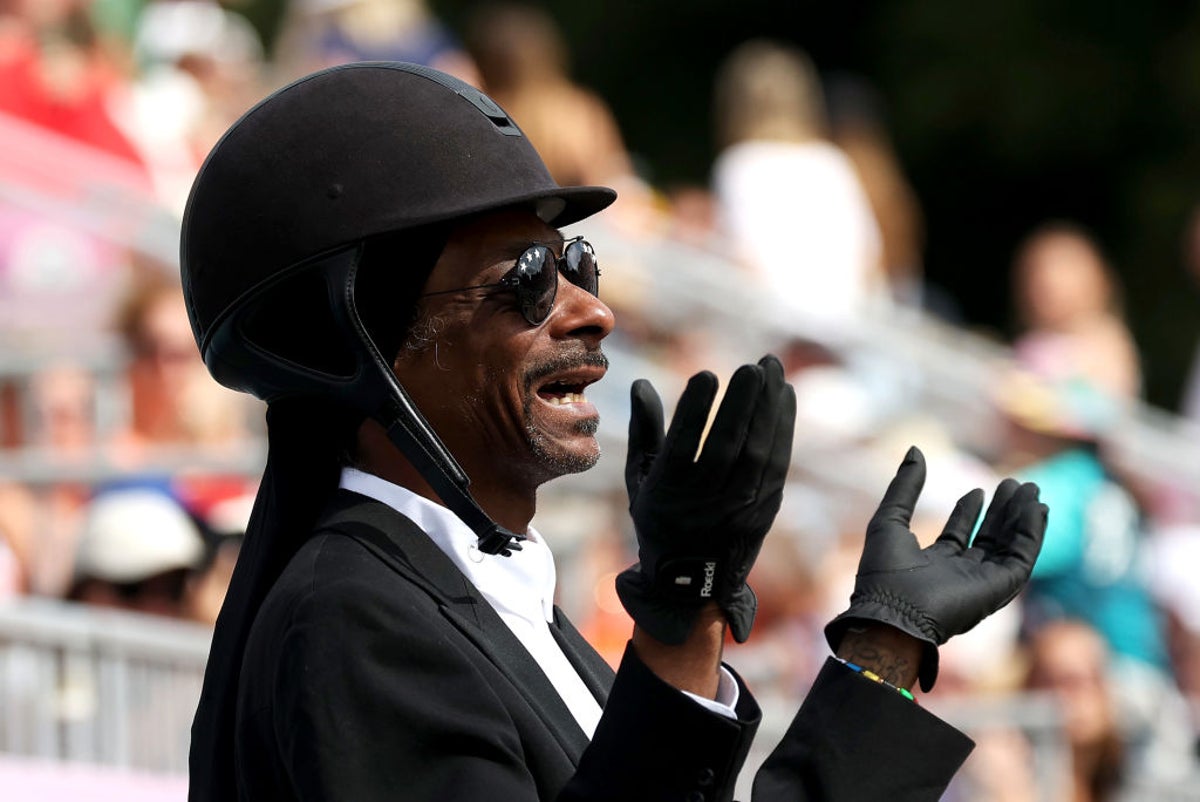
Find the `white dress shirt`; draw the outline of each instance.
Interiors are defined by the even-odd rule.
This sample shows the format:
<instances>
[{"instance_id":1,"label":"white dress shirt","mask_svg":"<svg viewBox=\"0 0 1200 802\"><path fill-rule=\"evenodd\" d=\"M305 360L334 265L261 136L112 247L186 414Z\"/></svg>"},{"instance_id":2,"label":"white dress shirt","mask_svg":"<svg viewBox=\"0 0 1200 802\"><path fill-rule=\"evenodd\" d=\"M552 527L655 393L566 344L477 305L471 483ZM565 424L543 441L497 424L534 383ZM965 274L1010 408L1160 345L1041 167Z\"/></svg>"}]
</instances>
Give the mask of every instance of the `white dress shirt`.
<instances>
[{"instance_id":1,"label":"white dress shirt","mask_svg":"<svg viewBox=\"0 0 1200 802\"><path fill-rule=\"evenodd\" d=\"M539 665L587 736L592 737L602 712L601 708L555 640L548 627L552 620L556 573L552 554L542 537L531 527L521 549L508 557L484 554L477 548L477 536L451 511L404 488L362 471L348 467L343 469L340 484L342 488L384 503L409 519L427 534L483 596ZM734 719L739 689L731 675L721 667L717 701L686 694L710 710Z\"/></svg>"}]
</instances>

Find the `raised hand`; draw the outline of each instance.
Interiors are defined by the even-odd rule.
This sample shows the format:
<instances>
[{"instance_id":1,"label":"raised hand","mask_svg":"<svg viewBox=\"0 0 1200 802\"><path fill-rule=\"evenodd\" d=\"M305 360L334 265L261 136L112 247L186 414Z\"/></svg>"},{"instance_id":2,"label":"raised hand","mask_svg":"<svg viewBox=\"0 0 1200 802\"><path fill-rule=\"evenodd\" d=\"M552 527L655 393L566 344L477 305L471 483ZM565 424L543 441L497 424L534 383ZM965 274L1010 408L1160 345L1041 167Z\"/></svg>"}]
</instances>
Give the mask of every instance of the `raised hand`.
<instances>
[{"instance_id":1,"label":"raised hand","mask_svg":"<svg viewBox=\"0 0 1200 802\"><path fill-rule=\"evenodd\" d=\"M1048 512L1047 506L1039 502L1037 485L1005 479L997 488L976 537L968 548L968 542L983 503L983 491L974 489L959 500L936 542L923 550L908 526L927 474L923 454L915 447L910 449L869 524L850 607L825 627L830 646L836 651L848 629L871 621L887 624L925 643L919 675L922 689L931 690L938 672L938 646L956 634L962 634L1013 599L1026 584L1042 544Z\"/></svg>"},{"instance_id":2,"label":"raised hand","mask_svg":"<svg viewBox=\"0 0 1200 802\"><path fill-rule=\"evenodd\" d=\"M617 592L624 606L639 626L662 643L679 644L686 639L701 608L713 601L720 607L738 643L747 639L758 602L745 581L779 507L790 461L796 404L794 389L784 381L782 366L774 356L766 356L755 365L744 365L735 372L699 454L700 444L717 389L717 378L709 371L692 376L679 402L669 430L664 435L662 402L652 385L640 379L631 388L632 414L625 476L639 546L639 562L617 576Z\"/></svg>"}]
</instances>

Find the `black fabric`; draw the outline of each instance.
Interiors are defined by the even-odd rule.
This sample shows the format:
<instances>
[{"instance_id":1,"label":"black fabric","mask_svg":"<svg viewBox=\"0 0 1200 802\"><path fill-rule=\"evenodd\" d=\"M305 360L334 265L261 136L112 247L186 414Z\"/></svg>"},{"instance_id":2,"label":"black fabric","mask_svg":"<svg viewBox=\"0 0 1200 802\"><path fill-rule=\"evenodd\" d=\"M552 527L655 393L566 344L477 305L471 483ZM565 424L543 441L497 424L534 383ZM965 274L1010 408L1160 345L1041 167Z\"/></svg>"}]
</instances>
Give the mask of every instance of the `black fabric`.
<instances>
[{"instance_id":1,"label":"black fabric","mask_svg":"<svg viewBox=\"0 0 1200 802\"><path fill-rule=\"evenodd\" d=\"M339 470L338 456L358 421L341 410L314 400L297 399L272 405L267 412L269 448L267 463L235 569L215 629L196 715L193 722L189 760L190 780L189 798L195 802L224 802L235 797L234 747L235 705L245 643L261 603L285 566L304 541L336 487Z\"/></svg>"},{"instance_id":2,"label":"black fabric","mask_svg":"<svg viewBox=\"0 0 1200 802\"><path fill-rule=\"evenodd\" d=\"M612 678L612 669L608 664L586 641L562 612L555 606L553 624L550 629L552 635L571 664L602 708L606 705Z\"/></svg>"},{"instance_id":3,"label":"black fabric","mask_svg":"<svg viewBox=\"0 0 1200 802\"><path fill-rule=\"evenodd\" d=\"M983 491L975 489L960 499L935 543L924 549L908 527L927 474L921 450L912 447L896 473L868 527L849 608L826 627L826 637L835 653L848 628L864 621L881 622L909 634L927 645L919 674L922 690L932 690L938 670L937 647L953 636L968 631L987 616L1009 603L1026 584L1042 544L1049 508L1038 501L1038 486L1007 479L1000 483L971 547L967 545L982 506Z\"/></svg>"},{"instance_id":4,"label":"black fabric","mask_svg":"<svg viewBox=\"0 0 1200 802\"><path fill-rule=\"evenodd\" d=\"M617 591L623 605L640 627L663 643L678 644L685 640L700 609L711 600L723 610L735 640L746 641L756 612L756 598L745 582L779 508L790 462L796 399L794 389L784 381L782 366L774 356L765 356L758 364L742 366L734 373L710 429L707 422L717 389L717 377L706 371L692 377L679 401L669 430L664 435L662 403L652 385L641 379L631 389L632 410L625 476L639 549L639 563L617 576Z\"/></svg>"},{"instance_id":5,"label":"black fabric","mask_svg":"<svg viewBox=\"0 0 1200 802\"><path fill-rule=\"evenodd\" d=\"M827 661L779 746L773 751L754 778L753 802L833 802L934 802L940 798L952 778L974 746L967 737L895 691L859 675L831 658Z\"/></svg>"},{"instance_id":6,"label":"black fabric","mask_svg":"<svg viewBox=\"0 0 1200 802\"><path fill-rule=\"evenodd\" d=\"M334 512L321 520L318 533L344 534L355 540L389 568L425 592L445 616L506 674L509 680L557 738L566 754L578 754L586 747L587 741L574 718L536 662L494 610L431 539L410 521L385 505L351 493L341 493ZM369 603L370 596L347 600L355 605Z\"/></svg>"},{"instance_id":7,"label":"black fabric","mask_svg":"<svg viewBox=\"0 0 1200 802\"><path fill-rule=\"evenodd\" d=\"M738 678L740 693L736 720L702 711L696 703L664 682L638 660L633 648L627 648L614 682L609 702L589 749L583 754L578 770L559 799L598 802L616 800L689 800L727 802L733 798L736 780L762 717L759 706Z\"/></svg>"}]
</instances>

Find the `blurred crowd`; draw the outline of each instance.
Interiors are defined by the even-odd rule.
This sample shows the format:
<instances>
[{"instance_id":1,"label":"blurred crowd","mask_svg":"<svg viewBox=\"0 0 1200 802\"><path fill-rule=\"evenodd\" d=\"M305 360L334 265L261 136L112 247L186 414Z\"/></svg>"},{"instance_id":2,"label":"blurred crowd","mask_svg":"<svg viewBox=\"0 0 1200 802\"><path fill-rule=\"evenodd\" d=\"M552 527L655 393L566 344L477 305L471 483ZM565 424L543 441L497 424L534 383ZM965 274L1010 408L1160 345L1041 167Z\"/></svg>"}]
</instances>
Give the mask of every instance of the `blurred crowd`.
<instances>
[{"instance_id":1,"label":"blurred crowd","mask_svg":"<svg viewBox=\"0 0 1200 802\"><path fill-rule=\"evenodd\" d=\"M812 454L860 452L886 475L912 442L925 449L931 472L914 531L934 539L958 495L1012 475L1037 482L1052 514L1030 588L1011 607L945 648L941 679L930 699L1027 693L1053 701L1071 757L1062 799L1113 800L1147 784L1194 782L1200 771L1200 594L1189 570L1200 565L1200 489L1149 479L1112 455L1108 436L1141 403L1141 356L1122 311L1120 277L1104 253L1103 235L1066 220L1049 220L1012 245L1011 296L996 299L1014 320L1007 358L991 374L987 401L994 427L984 449L955 437L953 427L896 397L893 366L855 360L855 344L871 324L921 314L961 327L955 299L923 276L924 223L920 203L891 144L882 101L862 78L822 76L803 51L763 38L733 48L711 79L714 158L708 183L658 188L639 176L610 106L571 77L569 48L555 20L531 5L480 5L459 32L443 24L421 0L292 0L270 51L233 0L0 0L0 466L0 597L46 596L210 623L218 611L252 504L257 473L238 462L260 442L262 409L213 383L195 351L170 243L155 238L163 219L179 221L194 174L221 133L260 96L305 72L347 61L387 59L423 62L481 86L517 120L561 184L609 184L622 195L602 223L625 241L671 243L720 258L756 291L761 308L740 310L749 328L766 308L795 322L792 332L772 337L801 396L796 465L815 465ZM866 519L884 484L865 474L853 504L826 499L809 469L800 468L752 579L761 603L755 637L728 655L759 692L798 699L828 653L821 627L846 604ZM611 590L613 577L632 557L621 489L615 489L539 513L538 525L549 532L577 530L560 554L561 599L601 651L618 656L630 627ZM635 263L606 266L602 292L620 321L614 343L679 384L694 370L724 363L739 348L698 319L680 320L666 294L646 292ZM1011 722L976 733L981 746L951 790L954 800L1039 799L1032 742ZM1200 278L1200 212L1181 236L1183 266ZM1180 412L1200 423L1200 349Z\"/></svg>"}]
</instances>

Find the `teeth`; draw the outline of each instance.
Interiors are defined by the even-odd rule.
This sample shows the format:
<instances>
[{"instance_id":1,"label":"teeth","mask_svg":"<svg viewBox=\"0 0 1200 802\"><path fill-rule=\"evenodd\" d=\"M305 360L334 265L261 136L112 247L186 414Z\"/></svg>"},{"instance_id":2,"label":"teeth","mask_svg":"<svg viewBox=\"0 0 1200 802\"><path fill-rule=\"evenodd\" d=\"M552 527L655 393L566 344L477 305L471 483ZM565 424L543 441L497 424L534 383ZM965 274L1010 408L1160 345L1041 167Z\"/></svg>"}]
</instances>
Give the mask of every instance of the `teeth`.
<instances>
[{"instance_id":1,"label":"teeth","mask_svg":"<svg viewBox=\"0 0 1200 802\"><path fill-rule=\"evenodd\" d=\"M567 393L560 396L552 396L547 399L550 404L557 406L565 404L584 403L587 401L586 396L581 393Z\"/></svg>"}]
</instances>

